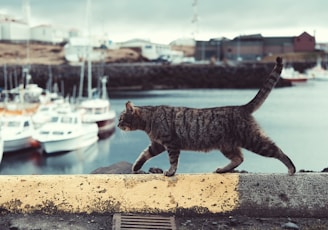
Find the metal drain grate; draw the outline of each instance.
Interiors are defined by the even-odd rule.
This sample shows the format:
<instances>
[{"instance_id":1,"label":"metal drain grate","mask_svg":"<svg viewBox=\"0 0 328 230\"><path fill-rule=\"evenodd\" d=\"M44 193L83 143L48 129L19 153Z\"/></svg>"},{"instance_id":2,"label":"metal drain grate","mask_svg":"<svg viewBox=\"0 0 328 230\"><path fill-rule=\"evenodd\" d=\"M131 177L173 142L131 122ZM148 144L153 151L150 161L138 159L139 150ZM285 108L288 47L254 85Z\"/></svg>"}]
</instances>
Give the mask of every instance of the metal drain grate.
<instances>
[{"instance_id":1,"label":"metal drain grate","mask_svg":"<svg viewBox=\"0 0 328 230\"><path fill-rule=\"evenodd\" d=\"M176 230L176 226L174 217L151 216L132 215L126 214L119 214L117 213L113 215L113 221L112 230L129 230L127 229L136 230Z\"/></svg>"}]
</instances>

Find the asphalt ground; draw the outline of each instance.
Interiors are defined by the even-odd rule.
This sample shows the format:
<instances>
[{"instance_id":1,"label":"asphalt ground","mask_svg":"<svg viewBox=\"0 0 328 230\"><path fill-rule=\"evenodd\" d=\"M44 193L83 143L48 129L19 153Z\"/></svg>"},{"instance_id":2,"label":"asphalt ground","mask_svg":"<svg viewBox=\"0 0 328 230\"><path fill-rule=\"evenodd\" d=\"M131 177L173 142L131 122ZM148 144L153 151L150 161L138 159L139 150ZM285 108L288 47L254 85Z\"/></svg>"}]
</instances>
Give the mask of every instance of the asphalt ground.
<instances>
[{"instance_id":1,"label":"asphalt ground","mask_svg":"<svg viewBox=\"0 0 328 230\"><path fill-rule=\"evenodd\" d=\"M239 229L311 229L324 230L328 229L328 218L289 218L287 217L271 218L240 216L234 216L216 215L208 216L175 216L176 229L187 230L196 230ZM112 214L58 214L53 214L49 215L45 214L22 214L2 213L0 216L0 229L3 230L59 230L103 230L112 229Z\"/></svg>"}]
</instances>

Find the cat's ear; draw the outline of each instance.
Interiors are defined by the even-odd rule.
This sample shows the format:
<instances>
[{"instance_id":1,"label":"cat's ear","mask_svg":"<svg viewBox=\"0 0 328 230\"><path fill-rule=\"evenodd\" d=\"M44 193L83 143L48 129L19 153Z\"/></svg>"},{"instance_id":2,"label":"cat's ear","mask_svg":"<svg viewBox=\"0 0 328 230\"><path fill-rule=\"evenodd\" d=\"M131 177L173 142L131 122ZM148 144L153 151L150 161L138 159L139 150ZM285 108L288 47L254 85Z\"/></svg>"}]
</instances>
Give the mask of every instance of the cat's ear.
<instances>
[{"instance_id":1,"label":"cat's ear","mask_svg":"<svg viewBox=\"0 0 328 230\"><path fill-rule=\"evenodd\" d=\"M134 106L133 105L129 100L126 104L126 111L132 113L133 113L134 109Z\"/></svg>"}]
</instances>

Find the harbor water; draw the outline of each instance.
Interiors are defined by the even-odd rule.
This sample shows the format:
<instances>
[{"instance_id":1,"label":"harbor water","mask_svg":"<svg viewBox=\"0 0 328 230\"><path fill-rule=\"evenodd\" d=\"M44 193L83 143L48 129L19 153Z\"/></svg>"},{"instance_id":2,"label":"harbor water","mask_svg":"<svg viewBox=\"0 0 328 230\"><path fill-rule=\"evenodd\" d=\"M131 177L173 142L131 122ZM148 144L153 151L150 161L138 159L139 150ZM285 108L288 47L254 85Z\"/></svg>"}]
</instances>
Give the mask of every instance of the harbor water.
<instances>
[{"instance_id":1,"label":"harbor water","mask_svg":"<svg viewBox=\"0 0 328 230\"><path fill-rule=\"evenodd\" d=\"M328 166L328 81L311 81L290 87L274 89L260 109L254 113L255 119L259 122L265 133L273 139L276 143L293 161L298 170L307 170L320 171ZM53 155L44 155L40 149L33 149L12 153L5 153L0 166L0 175L53 174L87 174L97 168L107 166L122 161L127 161L133 163L138 156L150 143L146 134L140 131L124 132L117 128L112 136L86 148L70 152ZM235 89L205 89L193 90L166 90L118 92L111 94L111 104L117 115L117 121L121 111L124 110L126 101L130 100L136 105L164 105L195 107L212 107L230 105L238 105L246 103L257 93L256 89L239 90ZM205 153L182 151L178 169L178 173L209 173L229 162L218 150ZM286 168L279 160L259 156L243 149L245 161L236 169L250 172L271 173L288 173ZM143 168L146 172L151 167L158 167L165 170L169 167L168 154L164 153L148 161Z\"/></svg>"}]
</instances>

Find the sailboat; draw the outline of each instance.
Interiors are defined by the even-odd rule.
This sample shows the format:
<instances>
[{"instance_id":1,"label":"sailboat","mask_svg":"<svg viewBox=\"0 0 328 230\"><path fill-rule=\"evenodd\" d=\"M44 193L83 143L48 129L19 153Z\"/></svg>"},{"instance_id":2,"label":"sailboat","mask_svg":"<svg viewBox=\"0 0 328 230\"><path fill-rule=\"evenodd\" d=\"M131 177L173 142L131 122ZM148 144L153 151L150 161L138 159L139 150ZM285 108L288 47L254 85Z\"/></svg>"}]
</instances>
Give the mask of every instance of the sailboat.
<instances>
[{"instance_id":1,"label":"sailboat","mask_svg":"<svg viewBox=\"0 0 328 230\"><path fill-rule=\"evenodd\" d=\"M306 73L307 74L309 78L316 80L328 80L328 70L323 68L321 64L321 60L322 59L318 58L315 66L307 70Z\"/></svg>"},{"instance_id":2,"label":"sailboat","mask_svg":"<svg viewBox=\"0 0 328 230\"><path fill-rule=\"evenodd\" d=\"M308 78L306 75L302 74L294 69L292 66L288 66L283 68L281 75L282 78L289 81L293 83L300 83L305 82L309 79Z\"/></svg>"},{"instance_id":3,"label":"sailboat","mask_svg":"<svg viewBox=\"0 0 328 230\"><path fill-rule=\"evenodd\" d=\"M1 131L0 133L0 163L1 163L3 155L3 141Z\"/></svg>"},{"instance_id":4,"label":"sailboat","mask_svg":"<svg viewBox=\"0 0 328 230\"><path fill-rule=\"evenodd\" d=\"M30 116L21 115L17 116L1 116L1 137L3 152L12 152L29 148L39 147L38 143L33 139L33 137L35 130L33 123Z\"/></svg>"},{"instance_id":5,"label":"sailboat","mask_svg":"<svg viewBox=\"0 0 328 230\"><path fill-rule=\"evenodd\" d=\"M107 85L107 77L103 76L101 80L102 87L101 88L101 97L94 98L92 94L92 74L91 51L91 44L90 33L89 36L89 43L87 53L87 70L88 76L87 74L88 90L88 98L84 100L80 103L79 108L83 109L85 113L83 114L82 121L86 123L96 123L98 127L98 134L99 138L106 138L114 132L115 128L115 118L116 116L115 111L111 110L109 96L108 98L106 83ZM87 20L89 20L90 0L87 0L87 14L88 12ZM89 29L89 25L86 27Z\"/></svg>"},{"instance_id":6,"label":"sailboat","mask_svg":"<svg viewBox=\"0 0 328 230\"><path fill-rule=\"evenodd\" d=\"M102 85L101 98L89 98L86 100L82 101L79 107L85 112L82 117L82 121L86 123L96 123L98 127L98 134L99 138L105 138L109 136L114 132L115 128L115 120L116 116L115 111L111 110L109 98L108 99L106 88L107 78L103 77L101 80Z\"/></svg>"},{"instance_id":7,"label":"sailboat","mask_svg":"<svg viewBox=\"0 0 328 230\"><path fill-rule=\"evenodd\" d=\"M96 124L86 124L81 121L81 111L71 111L67 110L62 112L61 111L56 113L51 117L50 121L46 123L39 129L38 129L33 138L39 142L44 152L48 154L71 151L79 149L84 147L89 146L96 142L98 139L97 133L98 129Z\"/></svg>"}]
</instances>

